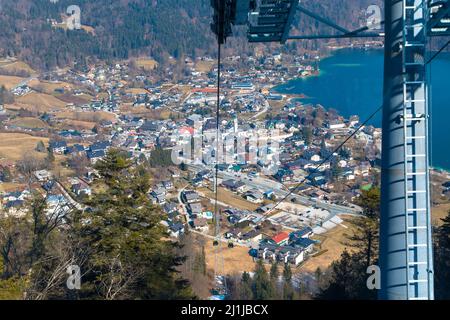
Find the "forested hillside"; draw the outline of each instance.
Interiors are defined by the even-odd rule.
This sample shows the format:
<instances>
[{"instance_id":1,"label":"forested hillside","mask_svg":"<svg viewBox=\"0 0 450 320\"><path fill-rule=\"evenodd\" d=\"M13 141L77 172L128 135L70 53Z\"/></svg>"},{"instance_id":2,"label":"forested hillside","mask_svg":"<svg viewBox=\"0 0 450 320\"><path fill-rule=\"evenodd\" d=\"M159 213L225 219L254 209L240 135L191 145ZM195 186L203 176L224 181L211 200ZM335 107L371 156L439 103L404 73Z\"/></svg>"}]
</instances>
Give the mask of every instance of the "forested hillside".
<instances>
[{"instance_id":1,"label":"forested hillside","mask_svg":"<svg viewBox=\"0 0 450 320\"><path fill-rule=\"evenodd\" d=\"M118 1L106 0L60 0L53 4L50 0L3 0L0 16L0 54L17 56L36 67L45 69L65 65L74 61L82 62L89 57L102 59L127 58L132 55L144 53L160 60L166 52L176 57L183 52L193 54L196 48L208 50L212 40L209 30L204 31L209 22L209 1L175 0L154 1L144 0L122 0ZM52 26L48 18L61 22L66 8L74 3L81 8L81 24L93 28L78 30L67 30L59 26Z\"/></svg>"},{"instance_id":2,"label":"forested hillside","mask_svg":"<svg viewBox=\"0 0 450 320\"><path fill-rule=\"evenodd\" d=\"M0 16L0 56L16 56L37 68L48 69L58 66L65 66L74 62L85 63L87 59L124 59L140 54L151 55L160 62L171 55L176 58L184 54L193 56L207 52L214 54L214 39L209 27L211 17L210 0L54 0L1 0ZM375 2L381 3L381 0L319 0L303 4L313 11L320 13L351 29L360 27L365 23L364 12L369 5ZM68 30L62 25L51 25L63 21L67 7L75 4L81 8L81 22L84 27L80 30ZM305 18L297 18L295 24L298 32L311 34L320 30L325 31L330 29ZM302 42L303 47L311 45Z\"/></svg>"}]
</instances>

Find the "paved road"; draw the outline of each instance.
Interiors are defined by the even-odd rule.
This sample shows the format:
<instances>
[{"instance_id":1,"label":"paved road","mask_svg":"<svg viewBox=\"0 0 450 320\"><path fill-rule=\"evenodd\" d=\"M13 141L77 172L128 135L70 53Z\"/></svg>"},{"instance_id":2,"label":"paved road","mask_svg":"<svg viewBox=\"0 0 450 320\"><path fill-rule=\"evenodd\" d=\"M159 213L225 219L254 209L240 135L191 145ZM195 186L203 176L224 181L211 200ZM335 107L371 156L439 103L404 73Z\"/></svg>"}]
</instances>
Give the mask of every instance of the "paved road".
<instances>
[{"instance_id":1,"label":"paved road","mask_svg":"<svg viewBox=\"0 0 450 320\"><path fill-rule=\"evenodd\" d=\"M225 179L232 179L243 182L249 187L264 190L273 190L274 194L279 198L283 198L287 196L289 192L284 185L278 182L262 177L250 178L244 174L219 171L218 178ZM293 193L289 197L290 199L295 198L297 203L307 206L315 206L322 209L328 210L331 214L329 218L339 214L361 215L362 209L356 206L353 208L327 202L322 200L314 199ZM189 168L195 171L200 171L208 168L204 165L188 165Z\"/></svg>"},{"instance_id":2,"label":"paved road","mask_svg":"<svg viewBox=\"0 0 450 320\"><path fill-rule=\"evenodd\" d=\"M221 236L218 238L212 235L209 235L194 229L189 223L190 218L186 208L184 204L181 199L181 193L190 185L188 184L178 192L178 199L179 203L182 208L182 214L186 216L186 221L188 221L187 225L190 232L200 235L211 240L217 240L227 244L231 241ZM252 246L248 244L244 244L232 241L234 245L240 246L243 247L250 247ZM223 204L226 206L228 205Z\"/></svg>"},{"instance_id":3,"label":"paved road","mask_svg":"<svg viewBox=\"0 0 450 320\"><path fill-rule=\"evenodd\" d=\"M257 118L268 111L270 107L269 103L266 99L265 101L265 104L264 109L253 116L252 115L251 119L255 119Z\"/></svg>"},{"instance_id":4,"label":"paved road","mask_svg":"<svg viewBox=\"0 0 450 320\"><path fill-rule=\"evenodd\" d=\"M71 197L71 196L65 189L59 181L56 181L56 183L58 187L62 193L64 197L68 200L70 204L76 208L76 209L81 210L86 209L84 208L86 207L79 203Z\"/></svg>"}]
</instances>

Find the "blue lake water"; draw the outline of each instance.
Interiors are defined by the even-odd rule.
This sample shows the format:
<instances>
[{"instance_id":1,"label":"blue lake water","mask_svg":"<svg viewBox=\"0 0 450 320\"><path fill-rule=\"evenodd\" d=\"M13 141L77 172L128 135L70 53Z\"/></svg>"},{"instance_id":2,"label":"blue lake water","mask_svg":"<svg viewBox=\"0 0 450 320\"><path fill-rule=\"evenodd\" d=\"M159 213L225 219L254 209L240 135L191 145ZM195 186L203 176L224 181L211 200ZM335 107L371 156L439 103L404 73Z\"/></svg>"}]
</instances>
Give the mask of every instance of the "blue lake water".
<instances>
[{"instance_id":1,"label":"blue lake water","mask_svg":"<svg viewBox=\"0 0 450 320\"><path fill-rule=\"evenodd\" d=\"M353 115L359 115L361 122L368 118L382 103L383 72L383 50L374 50L344 49L335 52L332 56L322 60L320 64L320 75L306 78L294 79L273 89L279 93L304 94L309 98L301 100L305 103L321 104L326 108L334 108L342 115L346 117ZM432 151L431 162L434 167L450 170L450 53L443 53L433 61L430 69L431 79L432 104L431 109L431 147ZM381 127L381 112L371 120L371 124L377 127Z\"/></svg>"}]
</instances>

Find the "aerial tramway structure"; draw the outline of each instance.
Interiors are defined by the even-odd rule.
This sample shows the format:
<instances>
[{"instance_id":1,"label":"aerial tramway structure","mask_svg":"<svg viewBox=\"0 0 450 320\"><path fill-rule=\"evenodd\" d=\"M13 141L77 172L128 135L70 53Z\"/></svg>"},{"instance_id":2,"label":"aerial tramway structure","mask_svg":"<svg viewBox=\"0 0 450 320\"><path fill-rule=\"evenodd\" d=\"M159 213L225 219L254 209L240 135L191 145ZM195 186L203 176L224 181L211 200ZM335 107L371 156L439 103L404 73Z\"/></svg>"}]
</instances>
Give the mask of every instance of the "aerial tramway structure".
<instances>
[{"instance_id":1,"label":"aerial tramway structure","mask_svg":"<svg viewBox=\"0 0 450 320\"><path fill-rule=\"evenodd\" d=\"M284 43L289 40L303 40L345 38L368 38L383 37L385 42L384 92L382 109L383 113L382 182L380 230L380 253L379 258L381 277L380 299L397 300L434 300L431 224L428 133L429 129L429 110L427 65L434 58L428 59L427 45L429 37L442 36L450 36L450 0L385 0L385 21L380 23L385 25L384 31L374 31L369 25L355 30L348 30L330 20L303 7L299 0L210 0L214 11L214 21L211 26L218 39L219 48L232 33L232 25L246 25L248 42L275 42ZM334 29L338 34L300 35L290 35L292 21L297 12L308 16ZM220 88L220 57L218 83Z\"/></svg>"}]
</instances>

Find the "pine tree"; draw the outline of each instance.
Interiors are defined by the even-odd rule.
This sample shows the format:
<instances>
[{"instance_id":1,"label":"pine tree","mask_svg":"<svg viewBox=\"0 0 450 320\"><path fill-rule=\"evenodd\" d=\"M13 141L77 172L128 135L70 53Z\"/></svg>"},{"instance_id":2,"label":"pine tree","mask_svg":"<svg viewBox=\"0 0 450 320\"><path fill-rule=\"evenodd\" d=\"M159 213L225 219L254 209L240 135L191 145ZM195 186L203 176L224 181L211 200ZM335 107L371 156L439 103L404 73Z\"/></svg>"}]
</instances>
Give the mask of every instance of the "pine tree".
<instances>
[{"instance_id":1,"label":"pine tree","mask_svg":"<svg viewBox=\"0 0 450 320\"><path fill-rule=\"evenodd\" d=\"M305 140L305 144L310 146L313 140L313 132L311 127L307 126L305 127L303 127L302 131L303 139Z\"/></svg>"},{"instance_id":2,"label":"pine tree","mask_svg":"<svg viewBox=\"0 0 450 320\"><path fill-rule=\"evenodd\" d=\"M448 214L443 220L442 218L443 223L438 229L436 233L436 244L434 249L435 259L435 290L436 298L440 300L450 300L450 210Z\"/></svg>"},{"instance_id":3,"label":"pine tree","mask_svg":"<svg viewBox=\"0 0 450 320\"><path fill-rule=\"evenodd\" d=\"M255 300L269 300L275 298L275 291L264 266L262 260L258 260L257 265L256 263L255 273L252 286L253 295Z\"/></svg>"},{"instance_id":4,"label":"pine tree","mask_svg":"<svg viewBox=\"0 0 450 320\"><path fill-rule=\"evenodd\" d=\"M292 272L289 264L285 264L283 272L283 277L285 281L291 281L292 279Z\"/></svg>"},{"instance_id":5,"label":"pine tree","mask_svg":"<svg viewBox=\"0 0 450 320\"><path fill-rule=\"evenodd\" d=\"M133 165L123 152L113 149L107 152L107 156L96 165L102 182L108 186L106 190L97 192L87 204L92 210L77 213L75 221L77 234L82 240L86 249L90 254L84 269L89 270L84 277L85 284L82 288L81 297L85 298L120 299L128 298L135 299L181 299L193 297L188 282L180 278L176 269L185 259L174 254L178 244L162 239L168 236L166 228L160 223L163 216L162 212L151 204L147 196L150 180L147 171L142 167Z\"/></svg>"},{"instance_id":6,"label":"pine tree","mask_svg":"<svg viewBox=\"0 0 450 320\"><path fill-rule=\"evenodd\" d=\"M22 278L16 276L5 279L0 278L0 300L18 300L22 299L26 281L25 278ZM0 256L0 270L4 270L3 260Z\"/></svg>"},{"instance_id":7,"label":"pine tree","mask_svg":"<svg viewBox=\"0 0 450 320\"><path fill-rule=\"evenodd\" d=\"M270 273L270 279L273 280L277 280L278 276L278 263L275 261L274 261L271 266Z\"/></svg>"},{"instance_id":8,"label":"pine tree","mask_svg":"<svg viewBox=\"0 0 450 320\"><path fill-rule=\"evenodd\" d=\"M11 182L12 180L12 175L10 169L8 167L4 167L2 171L0 176L0 180L4 182Z\"/></svg>"},{"instance_id":9,"label":"pine tree","mask_svg":"<svg viewBox=\"0 0 450 320\"><path fill-rule=\"evenodd\" d=\"M292 280L292 271L289 264L285 264L283 272L283 299L286 300L294 300L295 298L295 291L293 287Z\"/></svg>"},{"instance_id":10,"label":"pine tree","mask_svg":"<svg viewBox=\"0 0 450 320\"><path fill-rule=\"evenodd\" d=\"M363 191L357 202L363 209L363 213L364 217L359 217L353 220L353 224L356 228L352 236L348 236L349 241L348 245L355 248L365 255L366 268L372 264L376 263L378 254L379 242L379 228L380 206L380 190L377 188L373 188L368 191Z\"/></svg>"},{"instance_id":11,"label":"pine tree","mask_svg":"<svg viewBox=\"0 0 450 320\"><path fill-rule=\"evenodd\" d=\"M45 146L43 142L44 141L39 141L36 146L36 151L39 152L45 152Z\"/></svg>"},{"instance_id":12,"label":"pine tree","mask_svg":"<svg viewBox=\"0 0 450 320\"><path fill-rule=\"evenodd\" d=\"M51 168L55 160L55 157L52 151L49 150L47 154L47 156L45 160L46 163L49 168Z\"/></svg>"},{"instance_id":13,"label":"pine tree","mask_svg":"<svg viewBox=\"0 0 450 320\"><path fill-rule=\"evenodd\" d=\"M334 262L328 271L328 279L324 283L318 296L319 299L376 299L376 291L368 289L366 284L367 278L366 270L368 266L372 265L377 263L379 240L380 193L378 188L374 188L368 191L363 191L357 203L362 206L364 217L356 218L353 222L355 229L354 233L348 236L348 245L355 250L351 253L346 250L342 253L340 259Z\"/></svg>"},{"instance_id":14,"label":"pine tree","mask_svg":"<svg viewBox=\"0 0 450 320\"><path fill-rule=\"evenodd\" d=\"M361 253L356 253L350 254L346 249L341 255L340 260L333 262L330 271L331 278L328 284L325 288L321 288L319 295L315 298L329 300L367 300L376 298L376 290L368 290L366 283L367 278L365 262Z\"/></svg>"},{"instance_id":15,"label":"pine tree","mask_svg":"<svg viewBox=\"0 0 450 320\"><path fill-rule=\"evenodd\" d=\"M270 280L275 291L276 298L281 298L282 294L281 293L281 289L279 280L278 263L277 261L274 261L271 266L270 273Z\"/></svg>"},{"instance_id":16,"label":"pine tree","mask_svg":"<svg viewBox=\"0 0 450 320\"><path fill-rule=\"evenodd\" d=\"M333 182L339 181L338 180L342 173L342 169L339 165L338 159L336 159L332 162L331 173L331 177Z\"/></svg>"},{"instance_id":17,"label":"pine tree","mask_svg":"<svg viewBox=\"0 0 450 320\"><path fill-rule=\"evenodd\" d=\"M252 280L248 272L244 272L241 279L240 290L239 299L244 300L252 300L253 298L252 285Z\"/></svg>"}]
</instances>

